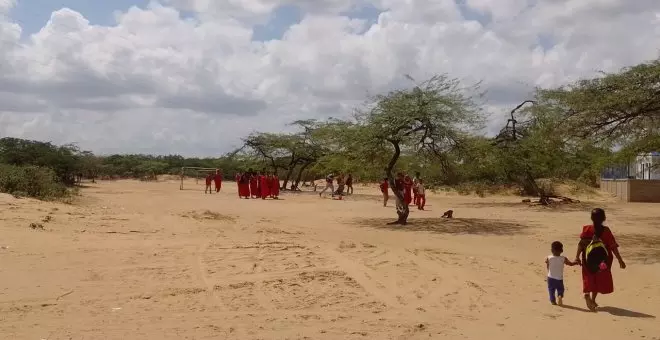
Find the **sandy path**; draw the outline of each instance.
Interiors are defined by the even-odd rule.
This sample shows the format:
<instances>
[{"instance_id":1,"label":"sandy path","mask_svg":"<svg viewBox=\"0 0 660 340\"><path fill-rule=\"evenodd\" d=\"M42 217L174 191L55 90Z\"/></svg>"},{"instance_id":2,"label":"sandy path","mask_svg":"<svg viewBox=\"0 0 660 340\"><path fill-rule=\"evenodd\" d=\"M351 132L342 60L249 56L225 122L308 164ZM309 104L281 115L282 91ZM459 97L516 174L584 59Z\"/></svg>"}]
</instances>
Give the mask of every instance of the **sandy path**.
<instances>
[{"instance_id":1,"label":"sandy path","mask_svg":"<svg viewBox=\"0 0 660 340\"><path fill-rule=\"evenodd\" d=\"M539 339L574 338L588 329L594 338L660 339L660 323L653 316L660 315L660 210L657 205L600 202L552 210L520 206L518 198L481 198L439 194L429 198L429 211L412 213L413 225L395 229L384 224L394 216L393 208L381 208L373 188L357 188L355 195L339 202L306 193L284 195L281 201L239 200L231 182L220 195L203 195L200 190L179 190L176 182L147 183L134 181L103 182L83 190L82 200L73 206L0 196L0 301L0 339L425 339L432 338L471 339ZM588 210L595 204L605 207L629 268L615 271L616 293L599 299L603 310L596 314L583 311L578 268L566 269L567 308L552 307L547 301L543 260L552 241L561 240L572 258L579 227L588 222ZM457 219L450 221L437 218L448 208L454 208ZM27 226L34 221L44 224L45 231L32 230Z\"/></svg>"}]
</instances>

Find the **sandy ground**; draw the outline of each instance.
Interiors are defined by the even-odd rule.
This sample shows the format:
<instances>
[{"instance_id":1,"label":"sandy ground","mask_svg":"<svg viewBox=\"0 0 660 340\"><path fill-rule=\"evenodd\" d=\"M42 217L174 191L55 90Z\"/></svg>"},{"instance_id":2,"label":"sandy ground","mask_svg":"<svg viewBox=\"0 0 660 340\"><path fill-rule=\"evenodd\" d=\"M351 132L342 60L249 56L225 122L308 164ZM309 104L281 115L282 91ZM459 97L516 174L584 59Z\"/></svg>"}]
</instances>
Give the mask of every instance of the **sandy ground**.
<instances>
[{"instance_id":1,"label":"sandy ground","mask_svg":"<svg viewBox=\"0 0 660 340\"><path fill-rule=\"evenodd\" d=\"M0 195L0 339L505 339L575 339L586 336L593 339L660 339L660 268L660 205L616 203L609 200L551 209L525 206L515 197L482 198L447 194L429 196L428 211L412 210L410 227L389 227L385 223L395 218L394 208L382 208L375 187L357 187L356 194L343 200L322 199L312 193L284 194L281 201L238 200L235 183L226 183L221 194L207 195L191 180L181 192L177 182L100 182L82 190L80 201L70 206ZM598 299L602 308L597 314L585 311L578 268L566 269L566 307L550 306L546 292L544 259L553 240L562 240L571 259L581 226L588 223L588 210L596 205L605 207L629 268L615 270L615 293ZM455 211L455 220L438 219L450 207ZM45 230L29 228L30 223L40 223Z\"/></svg>"}]
</instances>

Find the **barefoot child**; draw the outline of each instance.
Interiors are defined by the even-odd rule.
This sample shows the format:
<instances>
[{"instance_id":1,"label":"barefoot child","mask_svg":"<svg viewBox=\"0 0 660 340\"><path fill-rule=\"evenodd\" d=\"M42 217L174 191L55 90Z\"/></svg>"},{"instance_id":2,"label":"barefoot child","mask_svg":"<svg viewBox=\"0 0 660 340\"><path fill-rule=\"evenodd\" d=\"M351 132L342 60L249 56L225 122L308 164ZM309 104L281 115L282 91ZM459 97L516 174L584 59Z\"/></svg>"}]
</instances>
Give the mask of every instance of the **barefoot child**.
<instances>
[{"instance_id":1,"label":"barefoot child","mask_svg":"<svg viewBox=\"0 0 660 340\"><path fill-rule=\"evenodd\" d=\"M565 289L563 281L563 277L564 265L574 266L579 263L569 261L566 257L561 255L563 252L563 243L556 241L551 244L551 250L552 254L547 257L545 261L548 272L547 277L547 281L550 298L550 302L554 305L562 305L562 301Z\"/></svg>"}]
</instances>

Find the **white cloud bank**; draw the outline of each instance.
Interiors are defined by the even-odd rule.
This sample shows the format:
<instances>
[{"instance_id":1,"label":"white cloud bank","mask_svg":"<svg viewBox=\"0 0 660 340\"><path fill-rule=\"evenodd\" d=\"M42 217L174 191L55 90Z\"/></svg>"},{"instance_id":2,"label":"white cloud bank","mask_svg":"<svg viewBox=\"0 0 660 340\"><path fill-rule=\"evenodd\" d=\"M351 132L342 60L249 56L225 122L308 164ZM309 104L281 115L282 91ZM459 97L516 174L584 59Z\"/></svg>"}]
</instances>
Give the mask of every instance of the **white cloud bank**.
<instances>
[{"instance_id":1,"label":"white cloud bank","mask_svg":"<svg viewBox=\"0 0 660 340\"><path fill-rule=\"evenodd\" d=\"M464 18L455 0L245 0L223 1L197 0L164 0L145 9L134 8L116 15L116 26L92 26L81 14L65 8L55 12L41 31L21 40L21 29L8 15L14 0L0 0L0 135L52 141L58 143L76 142L83 148L102 153L127 152L198 155L217 155L238 145L241 137L255 130L280 130L286 122L299 118L337 116L348 112L368 95L409 83L402 77L405 73L421 79L443 72L472 81L482 80L489 93L487 106L496 112L527 98L532 86L556 86L581 76L593 76L597 70L613 70L657 57L660 46L660 0L461 0L473 13L491 19L487 26ZM283 4L297 5L306 10L303 21L291 27L281 39L264 43L251 41L253 24L263 23L274 9ZM366 21L349 18L340 14L368 2L382 10L376 24L366 28ZM546 51L539 42L552 43Z\"/></svg>"}]
</instances>

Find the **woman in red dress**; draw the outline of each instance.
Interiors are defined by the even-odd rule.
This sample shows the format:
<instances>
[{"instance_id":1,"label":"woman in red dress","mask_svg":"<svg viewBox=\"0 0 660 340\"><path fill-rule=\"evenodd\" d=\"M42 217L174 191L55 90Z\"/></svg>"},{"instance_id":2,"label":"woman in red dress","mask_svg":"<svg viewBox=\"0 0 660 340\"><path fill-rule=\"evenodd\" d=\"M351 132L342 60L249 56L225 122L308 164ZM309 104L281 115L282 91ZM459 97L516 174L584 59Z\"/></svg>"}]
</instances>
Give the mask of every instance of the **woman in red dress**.
<instances>
[{"instance_id":1,"label":"woman in red dress","mask_svg":"<svg viewBox=\"0 0 660 340\"><path fill-rule=\"evenodd\" d=\"M256 198L260 197L260 194L258 186L259 181L258 176L254 171L250 171L249 185L250 189L250 193L252 198Z\"/></svg>"},{"instance_id":2,"label":"woman in red dress","mask_svg":"<svg viewBox=\"0 0 660 340\"><path fill-rule=\"evenodd\" d=\"M273 172L272 176L270 178L270 188L271 192L270 194L272 198L277 199L278 199L280 188L280 183L279 178L277 175L277 173Z\"/></svg>"},{"instance_id":3,"label":"woman in red dress","mask_svg":"<svg viewBox=\"0 0 660 340\"><path fill-rule=\"evenodd\" d=\"M596 311L597 306L596 300L597 294L611 294L614 290L613 279L611 270L614 258L616 257L621 269L625 269L626 265L618 250L618 245L613 234L608 227L603 225L606 219L606 215L603 209L597 208L592 210L591 215L592 225L584 226L580 237L580 241L577 248L576 260L575 261L582 264L582 277L584 298L588 308L592 311ZM607 249L608 256L605 262L606 268L602 268L597 272L591 272L586 265L586 247L595 239L601 240Z\"/></svg>"},{"instance_id":4,"label":"woman in red dress","mask_svg":"<svg viewBox=\"0 0 660 340\"><path fill-rule=\"evenodd\" d=\"M241 177L241 173L240 172L235 174L235 180L237 184L238 193L239 199L241 196L241 186L240 181Z\"/></svg>"},{"instance_id":5,"label":"woman in red dress","mask_svg":"<svg viewBox=\"0 0 660 340\"><path fill-rule=\"evenodd\" d=\"M242 173L240 177L239 178L239 196L242 198L250 199L249 174L250 173Z\"/></svg>"},{"instance_id":6,"label":"woman in red dress","mask_svg":"<svg viewBox=\"0 0 660 340\"><path fill-rule=\"evenodd\" d=\"M270 190L269 181L265 171L259 176L259 183L261 198L265 200L269 195L270 197Z\"/></svg>"},{"instance_id":7,"label":"woman in red dress","mask_svg":"<svg viewBox=\"0 0 660 340\"><path fill-rule=\"evenodd\" d=\"M406 205L410 205L412 201L412 192L413 182L409 175L405 175L404 180L404 189L405 187L404 196L404 200Z\"/></svg>"}]
</instances>

